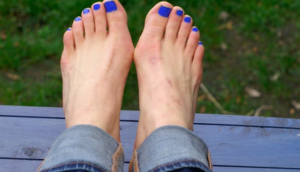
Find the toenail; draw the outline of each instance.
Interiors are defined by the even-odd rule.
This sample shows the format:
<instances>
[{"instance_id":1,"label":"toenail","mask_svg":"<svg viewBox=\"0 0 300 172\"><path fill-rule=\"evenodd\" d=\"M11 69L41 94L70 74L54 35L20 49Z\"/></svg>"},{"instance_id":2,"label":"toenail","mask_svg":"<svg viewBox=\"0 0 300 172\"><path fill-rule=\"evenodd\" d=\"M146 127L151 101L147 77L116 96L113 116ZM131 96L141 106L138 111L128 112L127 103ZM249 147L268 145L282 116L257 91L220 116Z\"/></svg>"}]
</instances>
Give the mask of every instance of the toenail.
<instances>
[{"instance_id":1,"label":"toenail","mask_svg":"<svg viewBox=\"0 0 300 172\"><path fill-rule=\"evenodd\" d=\"M113 1L109 1L104 3L106 10L107 13L115 11L117 11L117 6L115 2Z\"/></svg>"},{"instance_id":2,"label":"toenail","mask_svg":"<svg viewBox=\"0 0 300 172\"><path fill-rule=\"evenodd\" d=\"M198 32L198 28L195 27L191 30L194 32Z\"/></svg>"},{"instance_id":3,"label":"toenail","mask_svg":"<svg viewBox=\"0 0 300 172\"><path fill-rule=\"evenodd\" d=\"M181 17L183 15L183 11L182 10L178 10L176 13L177 15Z\"/></svg>"},{"instance_id":4,"label":"toenail","mask_svg":"<svg viewBox=\"0 0 300 172\"><path fill-rule=\"evenodd\" d=\"M191 21L191 17L185 17L184 20L186 23L190 23Z\"/></svg>"},{"instance_id":5,"label":"toenail","mask_svg":"<svg viewBox=\"0 0 300 172\"><path fill-rule=\"evenodd\" d=\"M161 6L158 12L158 14L164 17L168 18L172 9L167 7Z\"/></svg>"},{"instance_id":6,"label":"toenail","mask_svg":"<svg viewBox=\"0 0 300 172\"><path fill-rule=\"evenodd\" d=\"M75 18L76 23L77 22L82 20L80 19L82 18L79 17Z\"/></svg>"},{"instance_id":7,"label":"toenail","mask_svg":"<svg viewBox=\"0 0 300 172\"><path fill-rule=\"evenodd\" d=\"M201 41L199 41L198 45L203 45Z\"/></svg>"},{"instance_id":8,"label":"toenail","mask_svg":"<svg viewBox=\"0 0 300 172\"><path fill-rule=\"evenodd\" d=\"M71 31L71 28L68 28L67 31Z\"/></svg>"},{"instance_id":9,"label":"toenail","mask_svg":"<svg viewBox=\"0 0 300 172\"><path fill-rule=\"evenodd\" d=\"M84 9L83 12L83 14L87 14L91 11L88 9Z\"/></svg>"},{"instance_id":10,"label":"toenail","mask_svg":"<svg viewBox=\"0 0 300 172\"><path fill-rule=\"evenodd\" d=\"M97 11L98 10L99 10L101 6L99 5L101 4L95 4L93 7L93 9Z\"/></svg>"}]
</instances>

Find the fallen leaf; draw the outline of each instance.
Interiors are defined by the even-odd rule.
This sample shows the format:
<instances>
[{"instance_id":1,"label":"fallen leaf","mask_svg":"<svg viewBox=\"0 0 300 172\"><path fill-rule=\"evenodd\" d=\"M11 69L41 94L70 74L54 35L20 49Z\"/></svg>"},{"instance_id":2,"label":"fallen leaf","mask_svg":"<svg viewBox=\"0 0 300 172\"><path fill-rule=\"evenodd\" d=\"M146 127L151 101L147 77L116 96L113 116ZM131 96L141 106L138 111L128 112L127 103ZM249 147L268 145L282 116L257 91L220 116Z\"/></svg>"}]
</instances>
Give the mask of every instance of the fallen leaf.
<instances>
[{"instance_id":1,"label":"fallen leaf","mask_svg":"<svg viewBox=\"0 0 300 172\"><path fill-rule=\"evenodd\" d=\"M257 47L253 47L252 50L255 52L257 52L258 48Z\"/></svg>"},{"instance_id":2,"label":"fallen leaf","mask_svg":"<svg viewBox=\"0 0 300 172\"><path fill-rule=\"evenodd\" d=\"M257 90L252 88L246 87L245 90L249 96L253 98L257 98L261 97L261 93Z\"/></svg>"},{"instance_id":3,"label":"fallen leaf","mask_svg":"<svg viewBox=\"0 0 300 172\"><path fill-rule=\"evenodd\" d=\"M220 20L227 20L229 18L229 14L225 11L221 11L223 12L220 12L219 17Z\"/></svg>"},{"instance_id":4,"label":"fallen leaf","mask_svg":"<svg viewBox=\"0 0 300 172\"><path fill-rule=\"evenodd\" d=\"M221 44L221 49L225 51L226 50L228 49L227 45L224 43Z\"/></svg>"},{"instance_id":5,"label":"fallen leaf","mask_svg":"<svg viewBox=\"0 0 300 172\"><path fill-rule=\"evenodd\" d=\"M292 102L291 102L294 107L296 110L300 110L300 103L295 101L294 99Z\"/></svg>"},{"instance_id":6,"label":"fallen leaf","mask_svg":"<svg viewBox=\"0 0 300 172\"><path fill-rule=\"evenodd\" d=\"M232 21L229 21L226 26L226 27L228 30L232 30L233 26L233 25Z\"/></svg>"},{"instance_id":7,"label":"fallen leaf","mask_svg":"<svg viewBox=\"0 0 300 172\"><path fill-rule=\"evenodd\" d=\"M197 100L199 101L203 101L207 96L204 94L200 96L199 96Z\"/></svg>"},{"instance_id":8,"label":"fallen leaf","mask_svg":"<svg viewBox=\"0 0 300 172\"><path fill-rule=\"evenodd\" d=\"M225 24L220 26L219 29L220 30L229 29L227 30L232 30L233 26L233 25L232 21L229 21L229 22Z\"/></svg>"},{"instance_id":9,"label":"fallen leaf","mask_svg":"<svg viewBox=\"0 0 300 172\"><path fill-rule=\"evenodd\" d=\"M241 101L241 96L238 96L236 99L236 103L239 104Z\"/></svg>"},{"instance_id":10,"label":"fallen leaf","mask_svg":"<svg viewBox=\"0 0 300 172\"><path fill-rule=\"evenodd\" d=\"M5 33L4 32L0 32L2 33L0 34L2 39L5 40L7 37Z\"/></svg>"},{"instance_id":11,"label":"fallen leaf","mask_svg":"<svg viewBox=\"0 0 300 172\"><path fill-rule=\"evenodd\" d=\"M295 109L291 109L290 112L291 116L292 115L295 113Z\"/></svg>"},{"instance_id":12,"label":"fallen leaf","mask_svg":"<svg viewBox=\"0 0 300 172\"><path fill-rule=\"evenodd\" d=\"M204 107L203 105L200 110L200 113L205 113L206 109L205 105Z\"/></svg>"},{"instance_id":13,"label":"fallen leaf","mask_svg":"<svg viewBox=\"0 0 300 172\"><path fill-rule=\"evenodd\" d=\"M14 80L18 80L19 78L19 76L17 74L7 73L6 76L11 79Z\"/></svg>"},{"instance_id":14,"label":"fallen leaf","mask_svg":"<svg viewBox=\"0 0 300 172\"><path fill-rule=\"evenodd\" d=\"M278 80L280 76L280 72L275 73L272 77L271 75L270 80L274 82Z\"/></svg>"}]
</instances>

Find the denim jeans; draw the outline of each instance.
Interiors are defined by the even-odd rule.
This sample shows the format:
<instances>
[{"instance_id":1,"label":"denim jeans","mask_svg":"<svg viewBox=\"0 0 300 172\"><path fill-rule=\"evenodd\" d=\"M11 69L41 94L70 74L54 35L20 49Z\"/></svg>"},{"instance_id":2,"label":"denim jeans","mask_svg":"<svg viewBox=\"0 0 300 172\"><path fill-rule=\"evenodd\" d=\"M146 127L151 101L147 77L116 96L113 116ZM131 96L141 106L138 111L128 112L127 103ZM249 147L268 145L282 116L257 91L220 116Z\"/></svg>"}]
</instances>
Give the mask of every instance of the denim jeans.
<instances>
[{"instance_id":1,"label":"denim jeans","mask_svg":"<svg viewBox=\"0 0 300 172\"><path fill-rule=\"evenodd\" d=\"M64 171L69 172L102 172L106 171L119 172L124 172L124 154L122 145L119 143L107 133L99 128L88 125L79 125L70 128L63 132L57 139L52 146L47 156L39 168L37 172L60 172ZM156 130L148 136L141 146L136 150L133 153L132 159L129 167L129 171L136 172L152 171L155 172L174 171L179 172L190 172L197 171L210 172L212 168L209 152L207 147L203 140L199 138L192 132L184 128L177 126L165 126Z\"/></svg>"}]
</instances>

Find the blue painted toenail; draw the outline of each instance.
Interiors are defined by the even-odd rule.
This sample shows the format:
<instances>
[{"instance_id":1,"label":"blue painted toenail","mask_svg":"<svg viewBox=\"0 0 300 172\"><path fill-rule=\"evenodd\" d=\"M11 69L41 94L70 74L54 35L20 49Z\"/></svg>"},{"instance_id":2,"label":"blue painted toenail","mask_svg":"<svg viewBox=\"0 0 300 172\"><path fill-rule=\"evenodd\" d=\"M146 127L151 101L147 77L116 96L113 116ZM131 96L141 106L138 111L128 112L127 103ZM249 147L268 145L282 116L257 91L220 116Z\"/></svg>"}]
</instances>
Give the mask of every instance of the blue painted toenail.
<instances>
[{"instance_id":1,"label":"blue painted toenail","mask_svg":"<svg viewBox=\"0 0 300 172\"><path fill-rule=\"evenodd\" d=\"M67 31L71 31L71 28L68 28Z\"/></svg>"},{"instance_id":2,"label":"blue painted toenail","mask_svg":"<svg viewBox=\"0 0 300 172\"><path fill-rule=\"evenodd\" d=\"M191 23L191 17L185 17L184 20L186 23Z\"/></svg>"},{"instance_id":3,"label":"blue painted toenail","mask_svg":"<svg viewBox=\"0 0 300 172\"><path fill-rule=\"evenodd\" d=\"M107 1L109 2L105 2L104 7L105 5L106 11L107 13L115 11L117 11L117 6L115 2L113 1Z\"/></svg>"},{"instance_id":4,"label":"blue painted toenail","mask_svg":"<svg viewBox=\"0 0 300 172\"><path fill-rule=\"evenodd\" d=\"M95 4L93 7L93 9L97 11L98 10L100 9L101 5L99 4Z\"/></svg>"},{"instance_id":5,"label":"blue painted toenail","mask_svg":"<svg viewBox=\"0 0 300 172\"><path fill-rule=\"evenodd\" d=\"M87 14L91 11L88 9L84 9L83 12L83 14Z\"/></svg>"},{"instance_id":6,"label":"blue painted toenail","mask_svg":"<svg viewBox=\"0 0 300 172\"><path fill-rule=\"evenodd\" d=\"M183 11L182 10L178 10L176 13L177 15L181 17L183 15Z\"/></svg>"},{"instance_id":7,"label":"blue painted toenail","mask_svg":"<svg viewBox=\"0 0 300 172\"><path fill-rule=\"evenodd\" d=\"M191 30L194 32L198 32L198 28L195 27Z\"/></svg>"},{"instance_id":8,"label":"blue painted toenail","mask_svg":"<svg viewBox=\"0 0 300 172\"><path fill-rule=\"evenodd\" d=\"M80 19L82 18L79 17L75 18L76 23L77 22L82 20Z\"/></svg>"},{"instance_id":9,"label":"blue painted toenail","mask_svg":"<svg viewBox=\"0 0 300 172\"><path fill-rule=\"evenodd\" d=\"M199 41L198 45L203 45L201 41Z\"/></svg>"},{"instance_id":10,"label":"blue painted toenail","mask_svg":"<svg viewBox=\"0 0 300 172\"><path fill-rule=\"evenodd\" d=\"M87 14L91 11L88 9L84 9L83 12L83 14Z\"/></svg>"},{"instance_id":11,"label":"blue painted toenail","mask_svg":"<svg viewBox=\"0 0 300 172\"><path fill-rule=\"evenodd\" d=\"M161 6L158 12L158 13L160 16L168 18L170 14L172 9L167 7Z\"/></svg>"}]
</instances>

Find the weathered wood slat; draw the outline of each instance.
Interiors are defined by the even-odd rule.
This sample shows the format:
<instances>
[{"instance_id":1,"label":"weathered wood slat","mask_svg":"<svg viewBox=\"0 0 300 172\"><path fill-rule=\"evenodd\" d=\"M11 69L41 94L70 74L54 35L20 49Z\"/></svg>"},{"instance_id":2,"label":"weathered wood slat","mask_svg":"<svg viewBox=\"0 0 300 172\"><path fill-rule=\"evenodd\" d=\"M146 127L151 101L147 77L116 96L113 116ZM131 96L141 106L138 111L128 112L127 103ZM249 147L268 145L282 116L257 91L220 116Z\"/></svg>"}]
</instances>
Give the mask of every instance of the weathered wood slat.
<instances>
[{"instance_id":1,"label":"weathered wood slat","mask_svg":"<svg viewBox=\"0 0 300 172\"><path fill-rule=\"evenodd\" d=\"M33 172L37 170L42 161L34 160L1 160L0 158L1 170L1 171L10 172ZM255 171L260 172L295 172L300 170L282 169L262 168L250 168L242 167L244 168L236 167L214 167L213 170L215 172L251 172ZM128 167L129 165L130 164L126 163L124 165L124 170L125 172L128 171Z\"/></svg>"},{"instance_id":2,"label":"weathered wood slat","mask_svg":"<svg viewBox=\"0 0 300 172\"><path fill-rule=\"evenodd\" d=\"M195 132L198 136L202 137L209 146L212 155L213 165L234 166L272 167L289 168L300 168L300 130L298 129L259 128L255 127L244 127L213 125L195 125ZM15 158L42 159L45 157L53 142L57 137L65 128L64 119L46 119L7 117L0 117L0 157L9 158ZM137 126L137 122L121 122L121 137L125 152L127 162L130 160Z\"/></svg>"},{"instance_id":3,"label":"weathered wood slat","mask_svg":"<svg viewBox=\"0 0 300 172\"><path fill-rule=\"evenodd\" d=\"M229 125L244 126L267 127L285 128L300 129L300 119L276 118L251 117L240 116L234 115L220 115L200 114L196 114L195 123L201 124L205 124L210 125L210 124ZM37 107L10 106L0 106L0 115L5 116L36 117L59 118L64 118L63 112L62 108ZM121 111L121 120L126 121L126 120L133 121L138 121L139 115L139 111Z\"/></svg>"}]
</instances>

